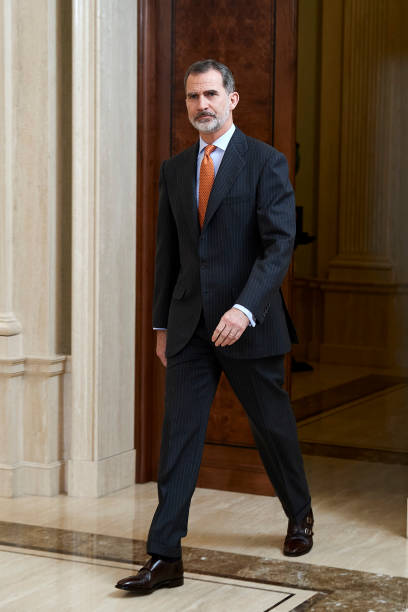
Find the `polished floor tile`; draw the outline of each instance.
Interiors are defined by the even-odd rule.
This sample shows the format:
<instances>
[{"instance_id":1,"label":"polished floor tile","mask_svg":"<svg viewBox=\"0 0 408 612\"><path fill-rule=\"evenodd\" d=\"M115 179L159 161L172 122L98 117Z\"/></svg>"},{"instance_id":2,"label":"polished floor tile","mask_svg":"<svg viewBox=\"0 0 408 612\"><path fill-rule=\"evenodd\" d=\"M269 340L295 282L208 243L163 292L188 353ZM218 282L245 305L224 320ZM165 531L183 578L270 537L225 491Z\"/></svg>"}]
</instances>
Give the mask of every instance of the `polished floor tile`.
<instances>
[{"instance_id":1,"label":"polished floor tile","mask_svg":"<svg viewBox=\"0 0 408 612\"><path fill-rule=\"evenodd\" d=\"M229 578L210 577L198 574L187 574L184 586L180 588L159 590L148 596L137 596L117 590L113 586L121 576L137 572L138 566L125 568L121 566L97 564L83 560L44 557L27 553L7 551L1 550L0 555L0 564L2 568L2 580L0 586L0 608L12 612L34 611L43 612L59 612L77 611L108 612L137 610L141 612L153 610L159 612L186 612L192 610L218 612L241 609L247 612L262 612L273 609L279 612L288 612L314 596L315 592Z\"/></svg>"},{"instance_id":2,"label":"polished floor tile","mask_svg":"<svg viewBox=\"0 0 408 612\"><path fill-rule=\"evenodd\" d=\"M373 369L320 365L311 373L294 375L295 395L309 412L313 394L319 395L321 411L310 418L310 411L300 425L300 437L313 453L304 457L316 517L314 547L308 555L299 559L285 558L281 552L287 521L276 498L197 488L192 502L188 535L183 542L184 559L188 573L185 588L159 591L150 597L135 597L111 588L117 579L129 574L145 559L145 539L157 499L155 482L134 486L99 499L75 498L60 495L54 498L28 497L0 500L0 561L3 579L0 583L0 609L17 612L59 610L165 610L171 612L198 610L209 612L241 609L246 612L305 610L324 612L343 609L359 612L408 612L408 541L406 535L408 485L408 466L393 461L394 454L407 454L407 385L385 376L407 376L407 371L377 371L378 379L373 387ZM317 455L324 449L353 449L369 461L358 461ZM389 458L389 463L375 463L372 446ZM342 387L342 400L349 403L339 407L336 387Z\"/></svg>"},{"instance_id":3,"label":"polished floor tile","mask_svg":"<svg viewBox=\"0 0 408 612\"><path fill-rule=\"evenodd\" d=\"M299 423L299 436L301 440L314 441L360 447L408 452L408 386L403 386L372 399L368 398L351 405L343 406L329 414L325 413L310 420L307 424Z\"/></svg>"},{"instance_id":4,"label":"polished floor tile","mask_svg":"<svg viewBox=\"0 0 408 612\"><path fill-rule=\"evenodd\" d=\"M374 371L372 368L356 366L325 364L312 362L313 371L292 373L291 396L293 400L316 393L370 374Z\"/></svg>"},{"instance_id":5,"label":"polished floor tile","mask_svg":"<svg viewBox=\"0 0 408 612\"><path fill-rule=\"evenodd\" d=\"M391 464L408 465L408 438L406 434L408 423L408 412L406 408L408 399L408 369L379 369L357 368L353 366L338 366L327 364L314 364L314 371L294 374L292 388L294 414L297 418L302 451L306 455L313 455Z\"/></svg>"},{"instance_id":6,"label":"polished floor tile","mask_svg":"<svg viewBox=\"0 0 408 612\"><path fill-rule=\"evenodd\" d=\"M350 382L356 379L370 375L408 377L408 368L374 368L349 365L318 363L312 362L313 371L292 373L291 397L294 400L340 385Z\"/></svg>"},{"instance_id":7,"label":"polished floor tile","mask_svg":"<svg viewBox=\"0 0 408 612\"><path fill-rule=\"evenodd\" d=\"M305 464L311 488L316 519L315 544L311 552L302 559L304 563L408 577L408 541L405 536L408 489L408 466L386 465L321 457L305 456ZM197 489L193 498L188 535L182 543L186 546L256 556L278 560L286 559L281 552L287 521L276 498L203 489ZM129 488L99 499L74 498L61 495L55 498L29 497L0 500L0 520L144 540L157 502L156 484L148 483Z\"/></svg>"},{"instance_id":8,"label":"polished floor tile","mask_svg":"<svg viewBox=\"0 0 408 612\"><path fill-rule=\"evenodd\" d=\"M326 413L335 409L368 397L374 395L378 395L396 388L407 386L408 379L404 377L377 375L371 375L360 377L333 387L307 395L291 402L297 422L300 423L306 419L318 416L322 416Z\"/></svg>"},{"instance_id":9,"label":"polished floor tile","mask_svg":"<svg viewBox=\"0 0 408 612\"><path fill-rule=\"evenodd\" d=\"M361 612L401 612L406 609L408 590L407 579L294 562L278 561L245 555L184 547L185 585L175 590L165 590L143 597L115 591L113 587L118 577L135 573L138 564L111 559L118 554L118 543L114 537L92 534L67 532L62 536L61 531L43 527L37 534L39 545L47 545L47 541L60 540L60 546L66 546L65 554L48 552L46 547L37 550L1 546L0 555L4 581L0 588L0 599L8 610L70 610L74 609L107 610L128 609L129 600L141 610L202 610L206 612L242 609L249 612L277 610L281 612L297 611L330 612L338 608ZM92 558L72 554L69 544L79 539L92 551L95 540L99 541L99 547L94 549ZM143 542L129 540L126 547L122 547L123 553L137 558L142 549ZM26 534L27 539L36 540L22 524L18 529ZM52 534L53 530L59 532L56 539Z\"/></svg>"}]
</instances>

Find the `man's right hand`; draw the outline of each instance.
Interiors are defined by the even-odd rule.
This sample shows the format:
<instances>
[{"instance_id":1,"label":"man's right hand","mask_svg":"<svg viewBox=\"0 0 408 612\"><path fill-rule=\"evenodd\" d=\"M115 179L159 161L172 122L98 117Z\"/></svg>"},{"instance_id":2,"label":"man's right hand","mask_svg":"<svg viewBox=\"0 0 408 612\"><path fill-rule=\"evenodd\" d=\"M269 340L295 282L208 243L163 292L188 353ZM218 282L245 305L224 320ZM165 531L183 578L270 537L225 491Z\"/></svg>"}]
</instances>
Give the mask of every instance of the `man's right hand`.
<instances>
[{"instance_id":1,"label":"man's right hand","mask_svg":"<svg viewBox=\"0 0 408 612\"><path fill-rule=\"evenodd\" d=\"M165 368L167 365L167 361L165 353L166 352L167 330L156 330L156 353Z\"/></svg>"}]
</instances>

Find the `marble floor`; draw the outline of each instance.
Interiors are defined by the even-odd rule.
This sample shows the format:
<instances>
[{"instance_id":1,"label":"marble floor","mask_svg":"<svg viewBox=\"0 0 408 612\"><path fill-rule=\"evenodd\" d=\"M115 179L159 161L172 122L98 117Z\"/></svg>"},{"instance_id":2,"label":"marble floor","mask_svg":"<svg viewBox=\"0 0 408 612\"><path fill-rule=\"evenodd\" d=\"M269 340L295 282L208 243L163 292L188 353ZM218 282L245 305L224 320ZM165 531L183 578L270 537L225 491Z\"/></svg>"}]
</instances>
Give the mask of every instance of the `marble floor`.
<instances>
[{"instance_id":1,"label":"marble floor","mask_svg":"<svg viewBox=\"0 0 408 612\"><path fill-rule=\"evenodd\" d=\"M303 456L312 493L315 518L314 547L308 555L299 559L286 558L280 553L287 523L277 498L197 488L192 502L188 535L182 544L186 576L184 588L160 590L148 597L138 597L112 588L118 579L135 572L145 559L145 538L157 500L155 483L137 485L98 499L74 498L63 495L52 498L36 497L0 498L0 610L17 612L85 610L89 612L131 610L228 612L240 609L244 612L293 611L332 612L337 609L361 612L408 612L408 546L407 531L408 465L401 461L379 462L374 455L359 460L334 457L323 451ZM376 385L372 386L372 369L343 366L317 366L314 372L297 374L294 378L295 402L327 390L329 395L320 398L319 409L310 416L310 401L299 405L306 413L299 423L299 437L312 448L353 448L376 447L386 453L408 453L406 411L408 392L407 382L384 377L407 377L407 371L379 371ZM345 404L331 406L334 387L344 392ZM376 389L353 400L355 390Z\"/></svg>"},{"instance_id":2,"label":"marble floor","mask_svg":"<svg viewBox=\"0 0 408 612\"><path fill-rule=\"evenodd\" d=\"M58 555L33 554L22 549L17 552L3 549L0 553L0 563L7 580L0 588L0 609L16 612L30 611L83 610L111 612L137 610L142 612L154 610L165 612L183 612L187 610L210 610L216 612L241 609L262 612L273 609L282 612L287 612L316 597L316 592L252 581L203 575L198 573L186 573L183 589L160 590L148 597L139 597L112 589L112 585L124 574L135 573L138 565L116 562L105 562L92 558L85 559ZM18 588L22 576L25 577L23 589Z\"/></svg>"},{"instance_id":3,"label":"marble floor","mask_svg":"<svg viewBox=\"0 0 408 612\"><path fill-rule=\"evenodd\" d=\"M184 542L184 558L189 577L185 588L157 592L146 609L189 610L233 610L239 607L248 612L270 610L325 610L344 609L362 612L405 612L408 608L408 541L405 536L408 477L408 466L379 464L322 457L306 456L305 463L312 491L316 518L315 546L306 557L292 560L282 556L281 549L286 522L276 498L202 489L196 491L192 503L189 534ZM99 499L74 498L61 495L55 498L27 497L0 500L0 545L3 582L0 586L0 609L20 611L31 610L127 610L132 604L127 596L112 589L115 580L134 571L144 561L144 540L156 502L156 488L154 482L129 488ZM221 584L201 583L210 577L227 581ZM137 609L145 610L147 598L137 604ZM245 580L245 586L235 584L235 580Z\"/></svg>"},{"instance_id":4,"label":"marble floor","mask_svg":"<svg viewBox=\"0 0 408 612\"><path fill-rule=\"evenodd\" d=\"M408 378L408 368L374 368L362 366L319 363L311 362L314 371L300 372L292 373L292 383L291 396L293 400L308 396L317 392L326 390L368 375L395 376Z\"/></svg>"},{"instance_id":5,"label":"marble floor","mask_svg":"<svg viewBox=\"0 0 408 612\"><path fill-rule=\"evenodd\" d=\"M299 424L299 436L302 441L314 441L322 443L393 451L402 453L408 453L408 385L401 385L389 391L369 396L357 401L339 407L329 412L313 417Z\"/></svg>"},{"instance_id":6,"label":"marble floor","mask_svg":"<svg viewBox=\"0 0 408 612\"><path fill-rule=\"evenodd\" d=\"M293 408L298 424L299 437L304 454L363 460L372 462L408 465L408 377L407 370L373 370L348 366L336 366L325 364L314 364L315 370L311 372L297 373L293 376Z\"/></svg>"}]
</instances>

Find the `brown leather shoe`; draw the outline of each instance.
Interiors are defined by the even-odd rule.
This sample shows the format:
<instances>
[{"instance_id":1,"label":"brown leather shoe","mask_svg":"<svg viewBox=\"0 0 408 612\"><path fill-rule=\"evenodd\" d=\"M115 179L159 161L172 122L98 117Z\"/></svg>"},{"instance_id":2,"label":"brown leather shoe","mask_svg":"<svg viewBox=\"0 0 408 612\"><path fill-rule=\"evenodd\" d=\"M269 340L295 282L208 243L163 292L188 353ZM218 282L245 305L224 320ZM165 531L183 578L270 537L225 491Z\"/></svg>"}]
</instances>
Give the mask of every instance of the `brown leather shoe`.
<instances>
[{"instance_id":1,"label":"brown leather shoe","mask_svg":"<svg viewBox=\"0 0 408 612\"><path fill-rule=\"evenodd\" d=\"M137 575L127 577L119 581L115 586L120 589L146 594L160 588L170 588L180 586L184 584L183 571L183 564L182 560L174 562L167 562L160 559L154 560L151 558L139 571Z\"/></svg>"},{"instance_id":2,"label":"brown leather shoe","mask_svg":"<svg viewBox=\"0 0 408 612\"><path fill-rule=\"evenodd\" d=\"M313 530L312 530L314 522L313 512L312 508L300 523L293 520L289 520L287 535L284 544L283 554L287 556L300 556L309 552L313 545Z\"/></svg>"}]
</instances>

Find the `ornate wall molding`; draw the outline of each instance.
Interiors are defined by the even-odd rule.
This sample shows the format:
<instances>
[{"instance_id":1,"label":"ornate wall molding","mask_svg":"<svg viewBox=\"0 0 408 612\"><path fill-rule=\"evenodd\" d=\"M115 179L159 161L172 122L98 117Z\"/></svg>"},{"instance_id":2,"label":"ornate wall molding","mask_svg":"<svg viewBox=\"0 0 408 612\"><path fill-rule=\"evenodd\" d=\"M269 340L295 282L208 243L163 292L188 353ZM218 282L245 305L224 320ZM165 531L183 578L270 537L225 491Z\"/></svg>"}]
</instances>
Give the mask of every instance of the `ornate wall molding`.
<instances>
[{"instance_id":1,"label":"ornate wall molding","mask_svg":"<svg viewBox=\"0 0 408 612\"><path fill-rule=\"evenodd\" d=\"M19 334L22 332L22 328L21 324L13 313L0 313L0 336L14 336Z\"/></svg>"},{"instance_id":2,"label":"ornate wall molding","mask_svg":"<svg viewBox=\"0 0 408 612\"><path fill-rule=\"evenodd\" d=\"M25 371L25 358L11 359L6 359L0 358L0 377L11 377L20 376L24 375Z\"/></svg>"},{"instance_id":3,"label":"ornate wall molding","mask_svg":"<svg viewBox=\"0 0 408 612\"><path fill-rule=\"evenodd\" d=\"M33 376L37 376L50 377L63 375L65 370L64 366L65 366L66 357L61 355L52 358L40 357L33 357L27 356L25 360L25 368L26 374Z\"/></svg>"}]
</instances>

